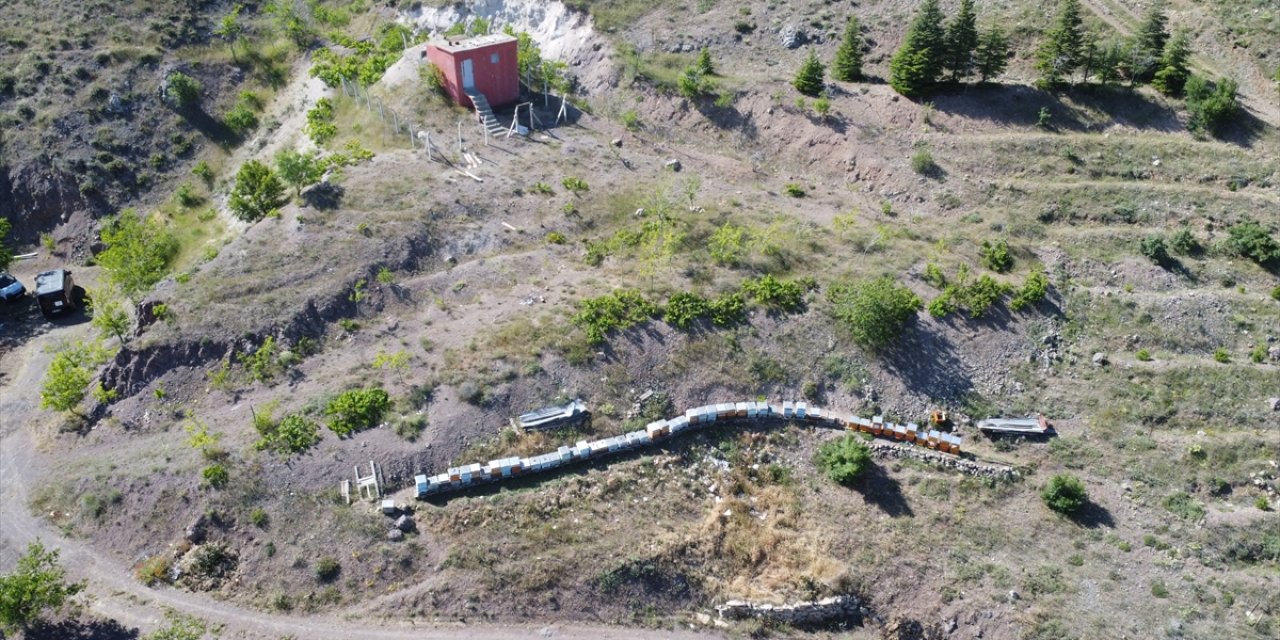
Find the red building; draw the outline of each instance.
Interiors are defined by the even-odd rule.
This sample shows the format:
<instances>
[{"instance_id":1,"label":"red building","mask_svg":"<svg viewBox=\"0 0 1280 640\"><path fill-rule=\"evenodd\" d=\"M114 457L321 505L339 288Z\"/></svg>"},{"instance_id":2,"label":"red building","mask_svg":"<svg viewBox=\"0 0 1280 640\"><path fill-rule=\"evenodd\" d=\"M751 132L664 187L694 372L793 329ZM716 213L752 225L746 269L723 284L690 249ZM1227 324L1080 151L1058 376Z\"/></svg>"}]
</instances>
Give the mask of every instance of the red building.
<instances>
[{"instance_id":1,"label":"red building","mask_svg":"<svg viewBox=\"0 0 1280 640\"><path fill-rule=\"evenodd\" d=\"M445 43L432 43L427 45L426 54L429 61L437 66L443 73L446 90L459 105L473 106L467 92L483 94L491 106L502 106L516 101L519 96L519 83L517 57L517 38L504 34L491 34L465 39L451 38Z\"/></svg>"}]
</instances>

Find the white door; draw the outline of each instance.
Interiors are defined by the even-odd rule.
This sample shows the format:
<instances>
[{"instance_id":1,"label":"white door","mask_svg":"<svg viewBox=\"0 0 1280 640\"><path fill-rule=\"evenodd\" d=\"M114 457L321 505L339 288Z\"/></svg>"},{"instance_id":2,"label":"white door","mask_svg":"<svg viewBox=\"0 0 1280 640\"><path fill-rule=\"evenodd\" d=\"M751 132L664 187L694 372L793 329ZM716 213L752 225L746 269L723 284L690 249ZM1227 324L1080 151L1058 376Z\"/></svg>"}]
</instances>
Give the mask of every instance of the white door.
<instances>
[{"instance_id":1,"label":"white door","mask_svg":"<svg viewBox=\"0 0 1280 640\"><path fill-rule=\"evenodd\" d=\"M473 62L471 59L462 60L462 87L465 89L475 89L475 84Z\"/></svg>"}]
</instances>

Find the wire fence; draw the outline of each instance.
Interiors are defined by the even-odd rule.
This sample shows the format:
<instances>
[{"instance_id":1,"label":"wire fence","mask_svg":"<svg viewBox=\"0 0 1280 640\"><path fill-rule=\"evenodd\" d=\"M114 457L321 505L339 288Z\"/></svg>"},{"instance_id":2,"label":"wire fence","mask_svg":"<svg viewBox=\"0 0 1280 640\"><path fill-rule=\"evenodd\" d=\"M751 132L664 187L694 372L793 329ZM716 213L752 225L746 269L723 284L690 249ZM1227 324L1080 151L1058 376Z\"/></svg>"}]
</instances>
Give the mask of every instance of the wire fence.
<instances>
[{"instance_id":1,"label":"wire fence","mask_svg":"<svg viewBox=\"0 0 1280 640\"><path fill-rule=\"evenodd\" d=\"M364 108L372 115L377 115L384 126L384 145L388 142L386 134L390 132L390 140L407 142L410 149L416 150L421 149L426 153L428 160L435 160L439 153L439 147L433 143L430 133L419 124L415 124L385 104L382 99L369 93L368 88L360 86L359 82L339 76L341 90L344 96L352 98L358 106ZM459 146L463 141L459 132Z\"/></svg>"}]
</instances>

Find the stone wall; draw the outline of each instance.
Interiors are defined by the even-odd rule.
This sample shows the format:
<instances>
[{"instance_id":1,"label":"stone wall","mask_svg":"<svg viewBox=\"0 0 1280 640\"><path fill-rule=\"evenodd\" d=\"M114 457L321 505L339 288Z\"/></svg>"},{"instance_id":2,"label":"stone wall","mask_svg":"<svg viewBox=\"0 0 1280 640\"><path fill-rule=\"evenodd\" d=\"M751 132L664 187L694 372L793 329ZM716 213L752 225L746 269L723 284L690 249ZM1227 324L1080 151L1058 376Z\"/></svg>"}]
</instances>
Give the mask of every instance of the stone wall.
<instances>
[{"instance_id":1,"label":"stone wall","mask_svg":"<svg viewBox=\"0 0 1280 640\"><path fill-rule=\"evenodd\" d=\"M1013 467L992 463L988 463L960 458L956 456L918 447L906 446L887 441L875 440L867 443L872 454L878 458L901 459L911 459L939 466L972 476L1007 481L1015 481L1020 475Z\"/></svg>"}]
</instances>

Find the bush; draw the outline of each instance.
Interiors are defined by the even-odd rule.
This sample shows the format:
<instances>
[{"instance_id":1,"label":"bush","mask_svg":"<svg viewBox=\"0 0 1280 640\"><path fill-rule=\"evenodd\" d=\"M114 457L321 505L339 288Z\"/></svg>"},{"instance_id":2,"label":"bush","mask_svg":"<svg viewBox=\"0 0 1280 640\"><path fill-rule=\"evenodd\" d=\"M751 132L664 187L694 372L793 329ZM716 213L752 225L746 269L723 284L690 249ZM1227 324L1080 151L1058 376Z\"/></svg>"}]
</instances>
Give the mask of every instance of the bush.
<instances>
[{"instance_id":1,"label":"bush","mask_svg":"<svg viewBox=\"0 0 1280 640\"><path fill-rule=\"evenodd\" d=\"M1180 255L1188 256L1196 254L1203 250L1199 242L1188 228L1184 227L1171 234L1168 245L1176 253Z\"/></svg>"},{"instance_id":2,"label":"bush","mask_svg":"<svg viewBox=\"0 0 1280 640\"><path fill-rule=\"evenodd\" d=\"M849 331L856 342L869 349L876 350L888 346L901 332L908 322L922 306L920 299L907 288L897 284L891 276L883 276L851 283L835 285L828 289L828 299L833 305L832 313Z\"/></svg>"},{"instance_id":3,"label":"bush","mask_svg":"<svg viewBox=\"0 0 1280 640\"><path fill-rule=\"evenodd\" d=\"M242 221L253 222L273 213L288 200L285 197L285 185L270 167L258 160L250 160L241 167L236 176L236 181L229 200L229 207L234 215Z\"/></svg>"},{"instance_id":4,"label":"bush","mask_svg":"<svg viewBox=\"0 0 1280 640\"><path fill-rule=\"evenodd\" d=\"M790 313L803 311L805 307L805 295L808 288L807 283L796 281L781 281L770 275L766 275L760 278L746 280L742 285L742 291L751 297L753 301L770 309Z\"/></svg>"},{"instance_id":5,"label":"bush","mask_svg":"<svg viewBox=\"0 0 1280 640\"><path fill-rule=\"evenodd\" d=\"M1165 498L1163 505L1166 510L1186 520L1195 522L1201 520L1205 515L1205 508L1191 496L1184 492L1177 492Z\"/></svg>"},{"instance_id":6,"label":"bush","mask_svg":"<svg viewBox=\"0 0 1280 640\"><path fill-rule=\"evenodd\" d=\"M141 218L134 209L126 209L104 222L99 235L106 248L97 255L95 260L106 271L107 279L120 287L125 295L133 296L144 292L166 275L169 266L179 251L179 243L175 235L164 223L153 217Z\"/></svg>"},{"instance_id":7,"label":"bush","mask_svg":"<svg viewBox=\"0 0 1280 640\"><path fill-rule=\"evenodd\" d=\"M1142 348L1137 351L1135 355L1136 359L1143 362L1147 362L1153 359L1148 349Z\"/></svg>"},{"instance_id":8,"label":"bush","mask_svg":"<svg viewBox=\"0 0 1280 640\"><path fill-rule=\"evenodd\" d=\"M1058 513L1069 516L1077 513L1087 500L1087 495L1083 483L1073 475L1067 474L1060 474L1054 476L1041 492L1041 497L1047 507Z\"/></svg>"},{"instance_id":9,"label":"bush","mask_svg":"<svg viewBox=\"0 0 1280 640\"><path fill-rule=\"evenodd\" d=\"M255 507L250 513L250 522L255 526L261 529L266 529L269 524L270 517L265 510L259 507Z\"/></svg>"},{"instance_id":10,"label":"bush","mask_svg":"<svg viewBox=\"0 0 1280 640\"><path fill-rule=\"evenodd\" d=\"M1005 273L1012 269L1014 262L1007 241L1003 238L994 242L984 241L980 248L980 261L983 266L998 273Z\"/></svg>"},{"instance_id":11,"label":"bush","mask_svg":"<svg viewBox=\"0 0 1280 640\"><path fill-rule=\"evenodd\" d=\"M1229 363L1231 359L1229 353L1226 349L1222 348L1217 348L1213 354L1213 358L1216 362L1221 363Z\"/></svg>"},{"instance_id":12,"label":"bush","mask_svg":"<svg viewBox=\"0 0 1280 640\"><path fill-rule=\"evenodd\" d=\"M254 129L258 127L259 123L259 119L251 106L240 100L224 117L223 120L224 124L238 136L243 137Z\"/></svg>"},{"instance_id":13,"label":"bush","mask_svg":"<svg viewBox=\"0 0 1280 640\"><path fill-rule=\"evenodd\" d=\"M577 195L590 190L587 182L577 177L571 176L563 179L562 184L564 188Z\"/></svg>"},{"instance_id":14,"label":"bush","mask_svg":"<svg viewBox=\"0 0 1280 640\"><path fill-rule=\"evenodd\" d=\"M1166 265L1171 259L1163 236L1157 234L1145 237L1140 244L1140 253L1156 264L1162 266Z\"/></svg>"},{"instance_id":15,"label":"bush","mask_svg":"<svg viewBox=\"0 0 1280 640\"><path fill-rule=\"evenodd\" d=\"M202 472L202 478L207 485L215 489L221 489L225 487L229 481L229 473L223 465L219 464L214 464L204 468Z\"/></svg>"},{"instance_id":16,"label":"bush","mask_svg":"<svg viewBox=\"0 0 1280 640\"><path fill-rule=\"evenodd\" d=\"M180 72L174 72L167 79L165 89L165 95L171 106L182 108L188 108L197 105L200 101L200 94L203 88L199 81Z\"/></svg>"},{"instance_id":17,"label":"bush","mask_svg":"<svg viewBox=\"0 0 1280 640\"><path fill-rule=\"evenodd\" d=\"M334 111L332 101L328 98L322 98L317 101L316 106L309 110L306 115L307 123L304 129L317 146L322 146L337 135L337 128L334 122Z\"/></svg>"},{"instance_id":18,"label":"bush","mask_svg":"<svg viewBox=\"0 0 1280 640\"><path fill-rule=\"evenodd\" d=\"M1237 97L1238 84L1233 79L1224 79L1215 84L1210 82L1199 76L1193 75L1185 83L1186 104L1190 115L1189 129L1199 133L1219 134L1223 128L1233 120L1240 107Z\"/></svg>"},{"instance_id":19,"label":"bush","mask_svg":"<svg viewBox=\"0 0 1280 640\"><path fill-rule=\"evenodd\" d=\"M324 408L324 414L328 419L327 427L340 437L344 437L377 426L391 406L390 397L383 389L375 388L348 390L330 401Z\"/></svg>"},{"instance_id":20,"label":"bush","mask_svg":"<svg viewBox=\"0 0 1280 640\"><path fill-rule=\"evenodd\" d=\"M802 185L798 183L787 183L783 189L784 194L790 197L797 198L801 198L806 195L806 191Z\"/></svg>"},{"instance_id":21,"label":"bush","mask_svg":"<svg viewBox=\"0 0 1280 640\"><path fill-rule=\"evenodd\" d=\"M562 245L566 243L567 239L563 233L552 231L547 234L546 240L549 244Z\"/></svg>"},{"instance_id":22,"label":"bush","mask_svg":"<svg viewBox=\"0 0 1280 640\"><path fill-rule=\"evenodd\" d=\"M281 454L299 454L305 452L320 441L319 427L316 422L302 415L290 414L277 422L272 420L256 421L254 426L261 437L255 445L258 450L268 450Z\"/></svg>"},{"instance_id":23,"label":"bush","mask_svg":"<svg viewBox=\"0 0 1280 640\"><path fill-rule=\"evenodd\" d=\"M135 577L146 586L150 587L156 584L168 582L170 577L171 562L166 555L159 555L148 558L138 565L135 571Z\"/></svg>"},{"instance_id":24,"label":"bush","mask_svg":"<svg viewBox=\"0 0 1280 640\"><path fill-rule=\"evenodd\" d=\"M972 283L964 286L955 286L953 295L969 310L970 318L980 318L1008 292L1009 287L984 274ZM953 289L949 286L948 291Z\"/></svg>"},{"instance_id":25,"label":"bush","mask_svg":"<svg viewBox=\"0 0 1280 640\"><path fill-rule=\"evenodd\" d=\"M845 434L840 438L824 444L817 450L816 463L831 480L846 486L850 485L871 466L870 451L861 438L853 434Z\"/></svg>"},{"instance_id":26,"label":"bush","mask_svg":"<svg viewBox=\"0 0 1280 640\"><path fill-rule=\"evenodd\" d=\"M939 167L935 162L929 150L924 148L920 148L911 156L910 163L913 171L921 175L933 175L938 171Z\"/></svg>"},{"instance_id":27,"label":"bush","mask_svg":"<svg viewBox=\"0 0 1280 640\"><path fill-rule=\"evenodd\" d=\"M696 294L684 292L679 292L672 295L667 302L663 318L666 323L678 329L687 329L696 321L708 313L708 303L706 299Z\"/></svg>"},{"instance_id":28,"label":"bush","mask_svg":"<svg viewBox=\"0 0 1280 640\"><path fill-rule=\"evenodd\" d=\"M1228 228L1228 237L1226 241L1226 248L1233 253L1253 261L1260 265L1265 266L1280 263L1280 244L1271 235L1270 231L1254 220L1247 219Z\"/></svg>"},{"instance_id":29,"label":"bush","mask_svg":"<svg viewBox=\"0 0 1280 640\"><path fill-rule=\"evenodd\" d=\"M720 327L734 326L745 321L745 300L739 292L729 292L720 295L708 303L708 314L713 324Z\"/></svg>"},{"instance_id":30,"label":"bush","mask_svg":"<svg viewBox=\"0 0 1280 640\"><path fill-rule=\"evenodd\" d=\"M337 578L340 573L341 569L340 563L334 558L329 556L323 556L317 560L314 569L315 574L317 579L322 582L330 582Z\"/></svg>"},{"instance_id":31,"label":"bush","mask_svg":"<svg viewBox=\"0 0 1280 640\"><path fill-rule=\"evenodd\" d=\"M1271 297L1275 300L1280 301L1280 285L1278 285L1272 289L1270 293Z\"/></svg>"},{"instance_id":32,"label":"bush","mask_svg":"<svg viewBox=\"0 0 1280 640\"><path fill-rule=\"evenodd\" d=\"M1018 311L1027 306L1033 305L1044 299L1047 294L1048 284L1048 279L1043 270L1036 268L1030 273L1023 285L1014 295L1010 303L1010 308L1014 311Z\"/></svg>"},{"instance_id":33,"label":"bush","mask_svg":"<svg viewBox=\"0 0 1280 640\"><path fill-rule=\"evenodd\" d=\"M573 316L572 321L584 329L591 344L604 343L607 333L616 329L625 329L647 320L657 312L657 307L637 292L629 290L620 290L610 294L581 301L579 312Z\"/></svg>"}]
</instances>

